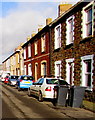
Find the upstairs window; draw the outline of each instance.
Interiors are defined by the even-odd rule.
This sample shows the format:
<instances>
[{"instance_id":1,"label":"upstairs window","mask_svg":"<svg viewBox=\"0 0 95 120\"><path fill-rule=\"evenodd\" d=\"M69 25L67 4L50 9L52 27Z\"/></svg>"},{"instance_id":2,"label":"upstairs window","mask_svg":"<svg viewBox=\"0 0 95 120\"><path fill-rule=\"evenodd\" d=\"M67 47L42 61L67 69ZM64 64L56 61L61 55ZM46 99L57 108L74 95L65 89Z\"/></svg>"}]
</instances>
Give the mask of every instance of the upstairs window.
<instances>
[{"instance_id":1,"label":"upstairs window","mask_svg":"<svg viewBox=\"0 0 95 120\"><path fill-rule=\"evenodd\" d=\"M26 59L26 48L24 48L24 59Z\"/></svg>"},{"instance_id":2,"label":"upstairs window","mask_svg":"<svg viewBox=\"0 0 95 120\"><path fill-rule=\"evenodd\" d=\"M61 24L59 24L59 25L55 27L55 49L57 49L61 47Z\"/></svg>"},{"instance_id":3,"label":"upstairs window","mask_svg":"<svg viewBox=\"0 0 95 120\"><path fill-rule=\"evenodd\" d=\"M66 45L73 43L74 39L74 16L72 16L68 18L66 22L67 26L65 27L67 27L66 36Z\"/></svg>"},{"instance_id":4,"label":"upstairs window","mask_svg":"<svg viewBox=\"0 0 95 120\"><path fill-rule=\"evenodd\" d=\"M45 52L46 48L46 36L44 34L41 38L41 52Z\"/></svg>"},{"instance_id":5,"label":"upstairs window","mask_svg":"<svg viewBox=\"0 0 95 120\"><path fill-rule=\"evenodd\" d=\"M29 43L28 48L28 57L31 57L31 45Z\"/></svg>"},{"instance_id":6,"label":"upstairs window","mask_svg":"<svg viewBox=\"0 0 95 120\"><path fill-rule=\"evenodd\" d=\"M35 48L35 55L39 54L38 53L38 43L37 40L34 44Z\"/></svg>"},{"instance_id":7,"label":"upstairs window","mask_svg":"<svg viewBox=\"0 0 95 120\"><path fill-rule=\"evenodd\" d=\"M86 10L86 27L87 29L86 36L92 35L92 8L90 8Z\"/></svg>"},{"instance_id":8,"label":"upstairs window","mask_svg":"<svg viewBox=\"0 0 95 120\"><path fill-rule=\"evenodd\" d=\"M84 7L82 12L83 14L83 19L82 17L83 23L82 21L83 30L82 28L83 34L83 38L87 37L91 35L93 35L93 12L92 8L93 6L93 2L92 2L89 4L85 7Z\"/></svg>"}]
</instances>

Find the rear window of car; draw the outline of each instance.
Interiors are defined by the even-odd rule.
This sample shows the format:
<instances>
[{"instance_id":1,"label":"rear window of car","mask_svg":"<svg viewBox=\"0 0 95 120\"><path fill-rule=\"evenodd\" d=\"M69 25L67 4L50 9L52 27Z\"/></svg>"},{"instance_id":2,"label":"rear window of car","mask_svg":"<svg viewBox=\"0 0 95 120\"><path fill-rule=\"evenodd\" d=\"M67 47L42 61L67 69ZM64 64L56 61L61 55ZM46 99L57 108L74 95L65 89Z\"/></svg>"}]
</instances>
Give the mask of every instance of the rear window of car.
<instances>
[{"instance_id":1,"label":"rear window of car","mask_svg":"<svg viewBox=\"0 0 95 120\"><path fill-rule=\"evenodd\" d=\"M9 76L6 76L6 78L9 78Z\"/></svg>"},{"instance_id":2,"label":"rear window of car","mask_svg":"<svg viewBox=\"0 0 95 120\"><path fill-rule=\"evenodd\" d=\"M55 84L64 85L68 85L68 84L65 80L53 79L46 79L46 83L49 84Z\"/></svg>"},{"instance_id":3,"label":"rear window of car","mask_svg":"<svg viewBox=\"0 0 95 120\"><path fill-rule=\"evenodd\" d=\"M21 79L26 80L33 80L33 77L31 76L22 76Z\"/></svg>"},{"instance_id":4,"label":"rear window of car","mask_svg":"<svg viewBox=\"0 0 95 120\"><path fill-rule=\"evenodd\" d=\"M18 79L18 76L11 76L11 79Z\"/></svg>"}]
</instances>

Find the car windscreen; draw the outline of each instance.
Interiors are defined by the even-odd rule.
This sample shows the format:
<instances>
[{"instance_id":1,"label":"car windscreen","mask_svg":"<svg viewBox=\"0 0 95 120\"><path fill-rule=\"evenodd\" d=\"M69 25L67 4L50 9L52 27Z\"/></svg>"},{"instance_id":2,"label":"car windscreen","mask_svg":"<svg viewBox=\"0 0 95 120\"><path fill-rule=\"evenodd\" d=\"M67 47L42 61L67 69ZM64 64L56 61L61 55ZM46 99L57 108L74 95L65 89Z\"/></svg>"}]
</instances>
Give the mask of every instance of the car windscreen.
<instances>
[{"instance_id":1,"label":"car windscreen","mask_svg":"<svg viewBox=\"0 0 95 120\"><path fill-rule=\"evenodd\" d=\"M64 85L68 85L68 84L65 80L55 79L46 79L46 83L49 84L55 84Z\"/></svg>"},{"instance_id":2,"label":"car windscreen","mask_svg":"<svg viewBox=\"0 0 95 120\"><path fill-rule=\"evenodd\" d=\"M33 80L33 77L31 76L22 76L21 79L24 80Z\"/></svg>"}]
</instances>

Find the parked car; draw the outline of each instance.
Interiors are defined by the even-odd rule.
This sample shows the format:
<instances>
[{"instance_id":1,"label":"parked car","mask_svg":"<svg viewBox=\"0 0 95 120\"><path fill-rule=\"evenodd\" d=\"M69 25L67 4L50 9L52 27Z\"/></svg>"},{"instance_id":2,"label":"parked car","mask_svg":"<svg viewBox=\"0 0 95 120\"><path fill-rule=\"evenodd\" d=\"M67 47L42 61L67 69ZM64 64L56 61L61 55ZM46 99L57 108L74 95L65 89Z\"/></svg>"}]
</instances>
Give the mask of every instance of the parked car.
<instances>
[{"instance_id":1,"label":"parked car","mask_svg":"<svg viewBox=\"0 0 95 120\"><path fill-rule=\"evenodd\" d=\"M8 74L10 73L4 72L3 72L1 76L1 81L4 82L5 81L5 77L10 75Z\"/></svg>"},{"instance_id":2,"label":"parked car","mask_svg":"<svg viewBox=\"0 0 95 120\"><path fill-rule=\"evenodd\" d=\"M1 79L1 74L0 76L0 81Z\"/></svg>"},{"instance_id":3,"label":"parked car","mask_svg":"<svg viewBox=\"0 0 95 120\"><path fill-rule=\"evenodd\" d=\"M28 88L28 94L29 96L34 95L38 97L38 99L40 102L43 101L43 98L56 99L57 97L57 92L56 94L57 90L56 91L55 86L62 85L68 85L68 84L65 80L61 79L51 78L41 78L39 79L38 80L38 81L33 83L33 85Z\"/></svg>"},{"instance_id":4,"label":"parked car","mask_svg":"<svg viewBox=\"0 0 95 120\"><path fill-rule=\"evenodd\" d=\"M9 76L8 84L10 85L15 86L19 76L15 75L10 75L12 76Z\"/></svg>"},{"instance_id":5,"label":"parked car","mask_svg":"<svg viewBox=\"0 0 95 120\"><path fill-rule=\"evenodd\" d=\"M18 89L19 92L22 88L24 89L25 88L29 88L33 83L33 77L28 75L23 75L19 76L19 77L17 81L16 86Z\"/></svg>"},{"instance_id":6,"label":"parked car","mask_svg":"<svg viewBox=\"0 0 95 120\"><path fill-rule=\"evenodd\" d=\"M8 83L9 77L10 76L6 76L4 82L6 85Z\"/></svg>"}]
</instances>

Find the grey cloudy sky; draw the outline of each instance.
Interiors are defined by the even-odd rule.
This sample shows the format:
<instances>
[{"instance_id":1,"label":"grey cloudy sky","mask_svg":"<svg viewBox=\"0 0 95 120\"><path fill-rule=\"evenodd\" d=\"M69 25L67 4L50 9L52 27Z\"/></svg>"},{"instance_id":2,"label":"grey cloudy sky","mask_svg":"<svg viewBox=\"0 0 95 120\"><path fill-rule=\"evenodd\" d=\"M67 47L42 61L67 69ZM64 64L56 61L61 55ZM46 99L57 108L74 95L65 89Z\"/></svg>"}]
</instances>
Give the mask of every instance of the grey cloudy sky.
<instances>
[{"instance_id":1,"label":"grey cloudy sky","mask_svg":"<svg viewBox=\"0 0 95 120\"><path fill-rule=\"evenodd\" d=\"M72 3L71 0L64 1L60 0L56 0L56 3L55 0L36 0L36 2L33 1L35 0L2 0L2 2L0 2L0 25L1 29L0 36L0 50L1 48L0 55L0 63L13 53L15 48L22 43L26 41L28 36L32 36L30 35L35 31L37 33L38 26L41 25L44 27L45 25L45 21L47 17L53 18L53 20L57 17L58 11L58 6L60 3L61 2L66 2L74 4L80 0L72 0ZM33 2L30 2L31 1Z\"/></svg>"}]
</instances>

